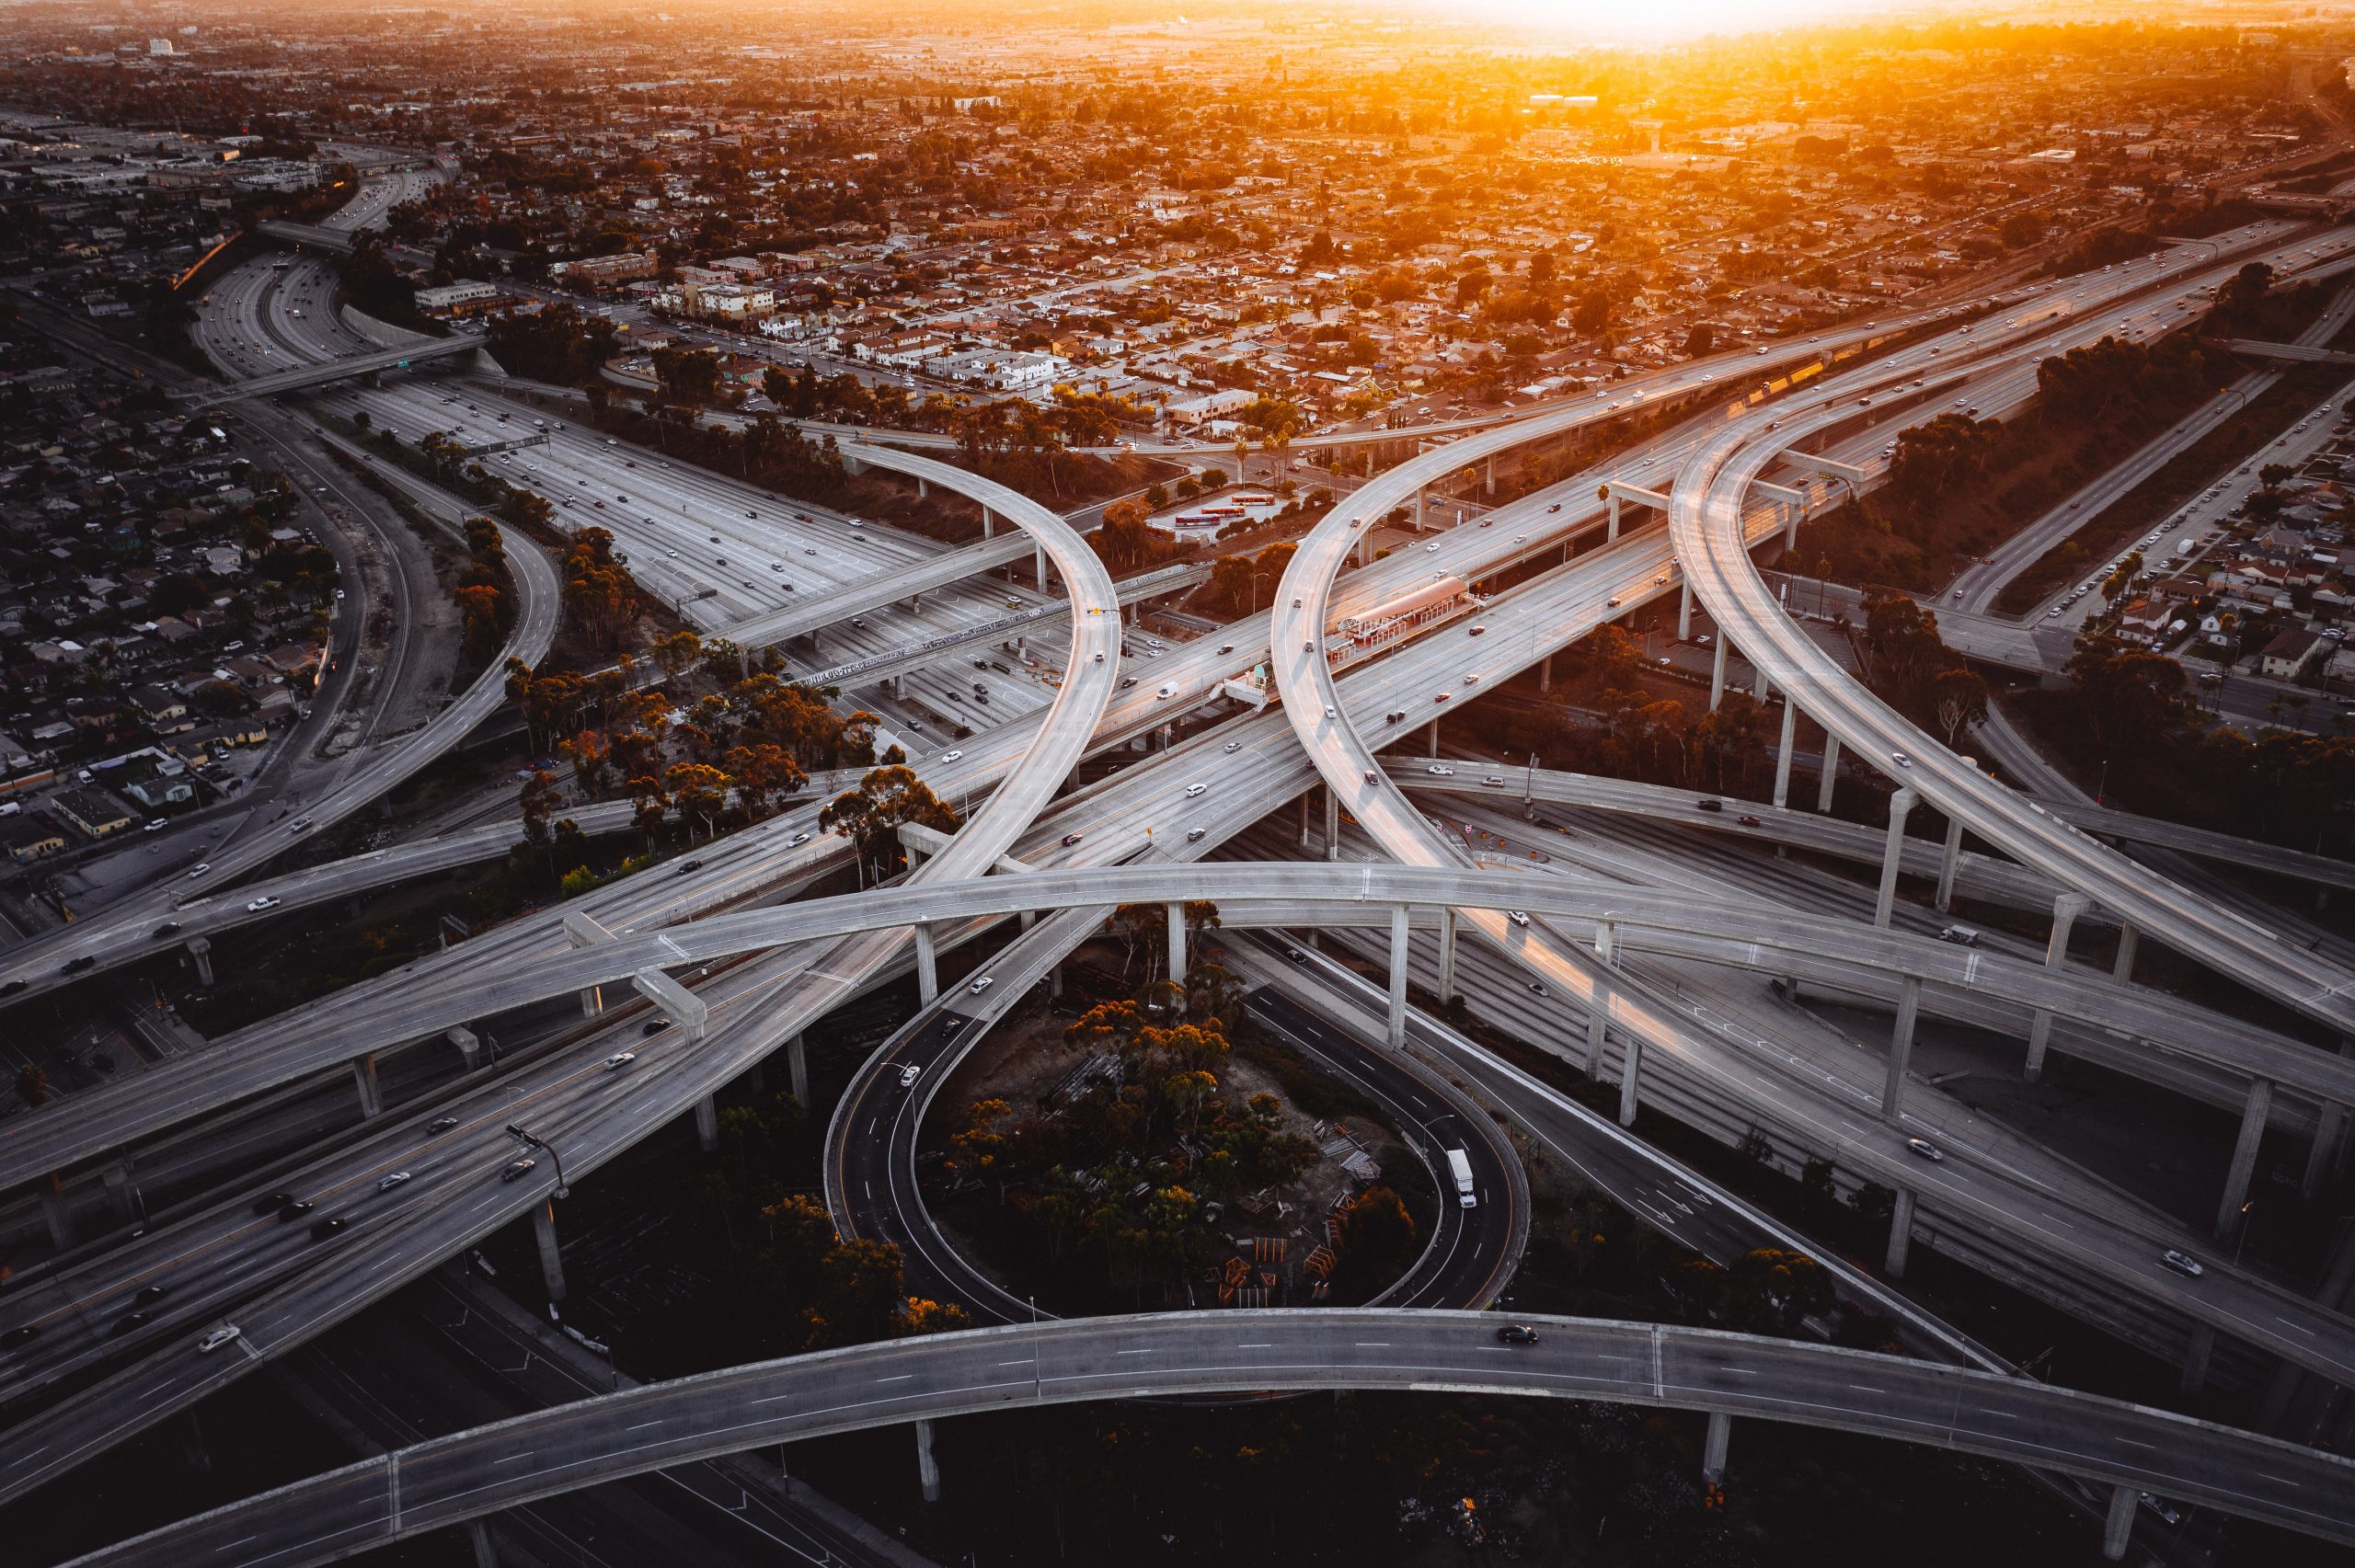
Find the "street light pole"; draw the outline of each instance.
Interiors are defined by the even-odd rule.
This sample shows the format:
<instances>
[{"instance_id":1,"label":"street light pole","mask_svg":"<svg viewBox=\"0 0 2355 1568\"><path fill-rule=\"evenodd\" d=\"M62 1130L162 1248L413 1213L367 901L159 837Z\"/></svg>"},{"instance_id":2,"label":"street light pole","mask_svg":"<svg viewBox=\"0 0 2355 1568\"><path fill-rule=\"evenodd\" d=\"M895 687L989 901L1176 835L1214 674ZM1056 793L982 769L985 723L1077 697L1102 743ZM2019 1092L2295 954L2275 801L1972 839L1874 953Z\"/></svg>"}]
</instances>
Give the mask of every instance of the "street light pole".
<instances>
[{"instance_id":1,"label":"street light pole","mask_svg":"<svg viewBox=\"0 0 2355 1568\"><path fill-rule=\"evenodd\" d=\"M564 1176L560 1155L552 1144L515 1124L508 1124L505 1131L527 1147L547 1153L556 1168L557 1185L552 1196L557 1199L569 1198L569 1186Z\"/></svg>"}]
</instances>

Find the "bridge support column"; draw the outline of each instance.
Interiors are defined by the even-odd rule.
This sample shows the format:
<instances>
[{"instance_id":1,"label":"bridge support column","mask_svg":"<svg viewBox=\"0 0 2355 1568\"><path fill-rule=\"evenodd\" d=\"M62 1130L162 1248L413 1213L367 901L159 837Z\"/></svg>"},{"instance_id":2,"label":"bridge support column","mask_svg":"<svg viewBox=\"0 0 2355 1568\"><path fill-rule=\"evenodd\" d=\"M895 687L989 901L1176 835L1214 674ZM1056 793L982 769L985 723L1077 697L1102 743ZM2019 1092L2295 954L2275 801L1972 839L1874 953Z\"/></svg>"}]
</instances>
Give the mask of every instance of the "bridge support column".
<instances>
[{"instance_id":1,"label":"bridge support column","mask_svg":"<svg viewBox=\"0 0 2355 1568\"><path fill-rule=\"evenodd\" d=\"M445 1032L445 1038L458 1049L461 1055L464 1071L474 1071L480 1064L480 1041L474 1032L463 1027L453 1027Z\"/></svg>"},{"instance_id":2,"label":"bridge support column","mask_svg":"<svg viewBox=\"0 0 2355 1568\"><path fill-rule=\"evenodd\" d=\"M1725 688L1729 642L1721 631L1715 639L1708 711L1715 712L1720 704Z\"/></svg>"},{"instance_id":3,"label":"bridge support column","mask_svg":"<svg viewBox=\"0 0 2355 1568\"><path fill-rule=\"evenodd\" d=\"M1443 1005L1454 997L1454 987L1457 931L1457 912L1451 905L1441 909L1440 915L1438 955L1438 991Z\"/></svg>"},{"instance_id":4,"label":"bridge support column","mask_svg":"<svg viewBox=\"0 0 2355 1568\"><path fill-rule=\"evenodd\" d=\"M2064 892L2056 898L2051 929L2045 963L2048 968L2059 968L2065 965L2070 936L2075 919L2090 906L2085 896ZM2024 1078L2031 1083L2039 1081L2043 1069L2051 1023L2051 1011L2038 1008L2032 1014Z\"/></svg>"},{"instance_id":5,"label":"bridge support column","mask_svg":"<svg viewBox=\"0 0 2355 1568\"><path fill-rule=\"evenodd\" d=\"M1169 978L1181 985L1187 970L1187 935L1183 903L1172 901L1166 906L1167 928Z\"/></svg>"},{"instance_id":6,"label":"bridge support column","mask_svg":"<svg viewBox=\"0 0 2355 1568\"><path fill-rule=\"evenodd\" d=\"M1629 1032L1623 1038L1623 1069L1621 1077L1618 1121L1622 1127L1632 1127L1638 1110L1638 1085L1642 1044L1640 1036Z\"/></svg>"},{"instance_id":7,"label":"bridge support column","mask_svg":"<svg viewBox=\"0 0 2355 1568\"><path fill-rule=\"evenodd\" d=\"M1553 657L1549 654L1541 660L1539 687L1541 694L1550 693Z\"/></svg>"},{"instance_id":8,"label":"bridge support column","mask_svg":"<svg viewBox=\"0 0 2355 1568\"><path fill-rule=\"evenodd\" d=\"M1817 809L1821 813L1828 813L1832 809L1839 762L1840 746L1838 738L1827 730L1822 758L1820 768Z\"/></svg>"},{"instance_id":9,"label":"bridge support column","mask_svg":"<svg viewBox=\"0 0 2355 1568\"><path fill-rule=\"evenodd\" d=\"M1492 498L1496 490L1496 461L1493 455L1487 460L1484 482L1484 493Z\"/></svg>"},{"instance_id":10,"label":"bridge support column","mask_svg":"<svg viewBox=\"0 0 2355 1568\"><path fill-rule=\"evenodd\" d=\"M1039 589L1042 594L1048 592L1047 563L1042 545L1034 551L1034 580Z\"/></svg>"},{"instance_id":11,"label":"bridge support column","mask_svg":"<svg viewBox=\"0 0 2355 1568\"><path fill-rule=\"evenodd\" d=\"M1607 515L1606 543L1615 542L1620 531L1621 518L1621 503L1618 495L1613 492L1606 497Z\"/></svg>"},{"instance_id":12,"label":"bridge support column","mask_svg":"<svg viewBox=\"0 0 2355 1568\"><path fill-rule=\"evenodd\" d=\"M603 1013L602 988L597 986L583 988L578 994L582 1016L586 1018L595 1018Z\"/></svg>"},{"instance_id":13,"label":"bridge support column","mask_svg":"<svg viewBox=\"0 0 2355 1568\"><path fill-rule=\"evenodd\" d=\"M499 1568L499 1557L488 1529L481 1519L470 1520L467 1527L469 1540L476 1568Z\"/></svg>"},{"instance_id":14,"label":"bridge support column","mask_svg":"<svg viewBox=\"0 0 2355 1568\"><path fill-rule=\"evenodd\" d=\"M1311 822L1312 802L1315 792L1314 787L1300 797L1300 820L1298 833L1298 847L1304 852L1308 848L1311 838Z\"/></svg>"},{"instance_id":15,"label":"bridge support column","mask_svg":"<svg viewBox=\"0 0 2355 1568\"><path fill-rule=\"evenodd\" d=\"M1950 910L1954 887L1958 874L1963 830L1960 818L1949 816L1933 907L1941 914Z\"/></svg>"},{"instance_id":16,"label":"bridge support column","mask_svg":"<svg viewBox=\"0 0 2355 1568\"><path fill-rule=\"evenodd\" d=\"M40 1190L40 1207L46 1229L53 1250L61 1253L70 1250L76 1241L70 1203L65 1195L62 1179L52 1172Z\"/></svg>"},{"instance_id":17,"label":"bridge support column","mask_svg":"<svg viewBox=\"0 0 2355 1568\"><path fill-rule=\"evenodd\" d=\"M1426 486L1419 486L1416 493L1413 523L1414 531L1419 533L1425 531L1428 490Z\"/></svg>"},{"instance_id":18,"label":"bridge support column","mask_svg":"<svg viewBox=\"0 0 2355 1568\"><path fill-rule=\"evenodd\" d=\"M2138 1501L2138 1492L2131 1485L2121 1483L2113 1487L2104 1528L2103 1553L2106 1560L2115 1562L2122 1560L2129 1545Z\"/></svg>"},{"instance_id":19,"label":"bridge support column","mask_svg":"<svg viewBox=\"0 0 2355 1568\"><path fill-rule=\"evenodd\" d=\"M1680 599L1677 635L1680 642L1690 638L1693 603L1693 596L1690 584L1688 579L1680 585Z\"/></svg>"},{"instance_id":20,"label":"bridge support column","mask_svg":"<svg viewBox=\"0 0 2355 1568\"><path fill-rule=\"evenodd\" d=\"M700 1148L706 1152L712 1152L717 1150L718 1139L716 1096L708 1094L695 1102L694 1113L695 1128Z\"/></svg>"},{"instance_id":21,"label":"bridge support column","mask_svg":"<svg viewBox=\"0 0 2355 1568\"><path fill-rule=\"evenodd\" d=\"M940 1494L940 1476L933 1445L933 1423L927 1419L920 1419L914 1424L918 1471L922 1498L927 1504L938 1502Z\"/></svg>"},{"instance_id":22,"label":"bridge support column","mask_svg":"<svg viewBox=\"0 0 2355 1568\"><path fill-rule=\"evenodd\" d=\"M1884 1118L1893 1122L1898 1119L1918 1019L1921 982L1917 977L1909 974L1901 977L1881 1108Z\"/></svg>"},{"instance_id":23,"label":"bridge support column","mask_svg":"<svg viewBox=\"0 0 2355 1568\"><path fill-rule=\"evenodd\" d=\"M2222 1195L2215 1230L2218 1238L2229 1237L2240 1230L2245 1222L2243 1207L2269 1116L2273 1086L2269 1080L2253 1079L2246 1100L2242 1121Z\"/></svg>"},{"instance_id":24,"label":"bridge support column","mask_svg":"<svg viewBox=\"0 0 2355 1568\"><path fill-rule=\"evenodd\" d=\"M1429 724L1427 735L1427 755L1432 759L1437 759L1440 754L1440 722L1435 718Z\"/></svg>"},{"instance_id":25,"label":"bridge support column","mask_svg":"<svg viewBox=\"0 0 2355 1568\"><path fill-rule=\"evenodd\" d=\"M215 977L211 956L212 945L208 938L198 936L190 939L185 945L194 962L200 983L207 989L215 985Z\"/></svg>"},{"instance_id":26,"label":"bridge support column","mask_svg":"<svg viewBox=\"0 0 2355 1568\"><path fill-rule=\"evenodd\" d=\"M1063 970L1063 966L1059 963L1051 969L1049 979L1049 992L1051 1001L1062 999L1064 991Z\"/></svg>"},{"instance_id":27,"label":"bridge support column","mask_svg":"<svg viewBox=\"0 0 2355 1568\"><path fill-rule=\"evenodd\" d=\"M1325 790L1324 847L1326 860L1330 862L1338 860L1339 810L1338 797L1331 785L1327 784Z\"/></svg>"},{"instance_id":28,"label":"bridge support column","mask_svg":"<svg viewBox=\"0 0 2355 1568\"><path fill-rule=\"evenodd\" d=\"M1899 1188L1895 1195L1883 1271L1892 1278L1903 1277L1910 1249L1911 1230L1915 1198L1910 1189Z\"/></svg>"},{"instance_id":29,"label":"bridge support column","mask_svg":"<svg viewBox=\"0 0 2355 1568\"><path fill-rule=\"evenodd\" d=\"M1798 710L1787 691L1784 696L1780 738L1775 766L1773 804L1777 809L1787 807Z\"/></svg>"},{"instance_id":30,"label":"bridge support column","mask_svg":"<svg viewBox=\"0 0 2355 1568\"><path fill-rule=\"evenodd\" d=\"M534 1234L542 1268L546 1293L551 1303L561 1301L567 1293L551 1201L543 1203L534 1213Z\"/></svg>"},{"instance_id":31,"label":"bridge support column","mask_svg":"<svg viewBox=\"0 0 2355 1568\"><path fill-rule=\"evenodd\" d=\"M994 539L994 515L989 506L983 505L981 509L984 541Z\"/></svg>"},{"instance_id":32,"label":"bridge support column","mask_svg":"<svg viewBox=\"0 0 2355 1568\"><path fill-rule=\"evenodd\" d=\"M919 923L912 927L914 938L916 973L921 1004L928 1006L936 999L938 989L936 956L932 932L928 924Z\"/></svg>"},{"instance_id":33,"label":"bridge support column","mask_svg":"<svg viewBox=\"0 0 2355 1568\"><path fill-rule=\"evenodd\" d=\"M2121 922L2120 935L2112 970L2112 980L2122 985L2131 982L2139 944L2139 933L2132 922Z\"/></svg>"},{"instance_id":34,"label":"bridge support column","mask_svg":"<svg viewBox=\"0 0 2355 1568\"><path fill-rule=\"evenodd\" d=\"M2179 1390L2184 1396L2196 1395L2202 1389L2211 1358L2216 1338L2216 1330L2210 1323L2200 1322L2193 1325L2180 1368Z\"/></svg>"},{"instance_id":35,"label":"bridge support column","mask_svg":"<svg viewBox=\"0 0 2355 1568\"><path fill-rule=\"evenodd\" d=\"M1752 694L1754 702L1763 704L1766 702L1769 694L1769 681L1765 671L1763 667L1755 667Z\"/></svg>"},{"instance_id":36,"label":"bridge support column","mask_svg":"<svg viewBox=\"0 0 2355 1568\"><path fill-rule=\"evenodd\" d=\"M1406 1020L1409 947L1409 911L1407 906L1393 906L1391 917L1386 1042L1393 1050L1403 1049Z\"/></svg>"},{"instance_id":37,"label":"bridge support column","mask_svg":"<svg viewBox=\"0 0 2355 1568\"><path fill-rule=\"evenodd\" d=\"M373 1053L368 1053L353 1059L350 1063L360 1104L363 1118L373 1118L382 1114L383 1106Z\"/></svg>"},{"instance_id":38,"label":"bridge support column","mask_svg":"<svg viewBox=\"0 0 2355 1568\"><path fill-rule=\"evenodd\" d=\"M1882 870L1878 893L1874 923L1877 928L1885 929L1890 925L1902 860L1905 821L1919 797L1912 788L1901 788L1890 798L1890 816Z\"/></svg>"},{"instance_id":39,"label":"bridge support column","mask_svg":"<svg viewBox=\"0 0 2355 1568\"><path fill-rule=\"evenodd\" d=\"M810 1104L810 1085L803 1033L797 1032L787 1042L787 1048L790 1091L797 1102L806 1108Z\"/></svg>"},{"instance_id":40,"label":"bridge support column","mask_svg":"<svg viewBox=\"0 0 2355 1568\"><path fill-rule=\"evenodd\" d=\"M1778 503L1782 516L1781 520L1786 532L1784 541L1786 553L1796 548L1799 527L1803 515L1802 509L1787 502Z\"/></svg>"},{"instance_id":41,"label":"bridge support column","mask_svg":"<svg viewBox=\"0 0 2355 1568\"><path fill-rule=\"evenodd\" d=\"M1708 1416L1701 1473L1705 1482L1713 1486L1723 1479L1729 1443L1730 1416L1725 1412L1711 1412Z\"/></svg>"},{"instance_id":42,"label":"bridge support column","mask_svg":"<svg viewBox=\"0 0 2355 1568\"><path fill-rule=\"evenodd\" d=\"M144 1207L143 1197L132 1178L132 1172L128 1162L119 1162L105 1169L101 1174L101 1181L110 1211L118 1222L125 1225L135 1224L141 1219Z\"/></svg>"},{"instance_id":43,"label":"bridge support column","mask_svg":"<svg viewBox=\"0 0 2355 1568\"><path fill-rule=\"evenodd\" d=\"M1603 1077L1604 1055L1607 1041L1608 988L1598 980L1588 1009L1587 1057L1586 1070L1591 1082L1600 1082Z\"/></svg>"}]
</instances>

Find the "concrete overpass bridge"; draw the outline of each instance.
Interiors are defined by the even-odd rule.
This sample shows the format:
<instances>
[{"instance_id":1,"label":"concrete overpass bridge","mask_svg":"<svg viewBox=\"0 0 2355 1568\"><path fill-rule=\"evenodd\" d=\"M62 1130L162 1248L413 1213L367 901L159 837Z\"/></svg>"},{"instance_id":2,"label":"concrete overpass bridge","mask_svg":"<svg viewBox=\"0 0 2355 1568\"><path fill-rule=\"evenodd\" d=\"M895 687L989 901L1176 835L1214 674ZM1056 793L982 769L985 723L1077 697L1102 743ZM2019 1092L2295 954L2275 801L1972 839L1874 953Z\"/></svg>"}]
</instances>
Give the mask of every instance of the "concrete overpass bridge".
<instances>
[{"instance_id":1,"label":"concrete overpass bridge","mask_svg":"<svg viewBox=\"0 0 2355 1568\"><path fill-rule=\"evenodd\" d=\"M182 401L198 406L212 406L258 396L267 396L361 375L472 355L482 358L476 369L490 372L498 372L477 339L468 336L443 339L431 339L258 376L233 384L184 394Z\"/></svg>"},{"instance_id":2,"label":"concrete overpass bridge","mask_svg":"<svg viewBox=\"0 0 2355 1568\"><path fill-rule=\"evenodd\" d=\"M2326 1539L2355 1542L2355 1461L2218 1425L2013 1377L1803 1342L1638 1322L1535 1317L1536 1343L1499 1344L1494 1313L1314 1309L1166 1313L1050 1322L893 1341L741 1367L586 1400L428 1441L277 1489L76 1559L73 1568L174 1568L191 1562L300 1568L336 1561L568 1491L738 1451L913 1422L920 1476L928 1497L940 1488L930 1423L944 1417L1107 1399L1337 1389L1511 1395L1605 1402L1706 1414L1702 1474L1713 1482L1725 1473L1736 1414L1914 1443L2069 1473L2109 1490L2103 1553L2122 1558L2145 1491Z\"/></svg>"}]
</instances>

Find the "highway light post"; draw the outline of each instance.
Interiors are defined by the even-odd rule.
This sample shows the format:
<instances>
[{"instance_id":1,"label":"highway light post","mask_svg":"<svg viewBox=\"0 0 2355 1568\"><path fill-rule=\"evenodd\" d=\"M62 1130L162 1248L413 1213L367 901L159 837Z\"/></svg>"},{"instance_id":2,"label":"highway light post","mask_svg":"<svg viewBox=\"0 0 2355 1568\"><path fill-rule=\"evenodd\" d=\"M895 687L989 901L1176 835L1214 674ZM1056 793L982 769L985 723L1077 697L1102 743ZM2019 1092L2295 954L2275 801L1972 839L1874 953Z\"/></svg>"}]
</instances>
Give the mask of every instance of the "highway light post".
<instances>
[{"instance_id":1,"label":"highway light post","mask_svg":"<svg viewBox=\"0 0 2355 1568\"><path fill-rule=\"evenodd\" d=\"M556 1168L557 1185L552 1195L556 1199L569 1198L569 1189L563 1172L560 1156L556 1149L543 1139L514 1124L508 1124L504 1130L527 1147L547 1153Z\"/></svg>"}]
</instances>

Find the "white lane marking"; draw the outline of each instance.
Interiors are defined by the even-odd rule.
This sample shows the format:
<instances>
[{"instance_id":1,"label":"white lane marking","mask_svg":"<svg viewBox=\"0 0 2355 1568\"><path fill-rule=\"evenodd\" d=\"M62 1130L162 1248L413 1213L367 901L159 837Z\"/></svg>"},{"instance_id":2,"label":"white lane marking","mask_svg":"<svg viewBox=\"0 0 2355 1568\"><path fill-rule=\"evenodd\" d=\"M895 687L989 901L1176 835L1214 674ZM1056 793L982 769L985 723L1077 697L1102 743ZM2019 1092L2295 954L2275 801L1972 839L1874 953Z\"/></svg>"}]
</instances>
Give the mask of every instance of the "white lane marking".
<instances>
[{"instance_id":1,"label":"white lane marking","mask_svg":"<svg viewBox=\"0 0 2355 1568\"><path fill-rule=\"evenodd\" d=\"M1148 1348L1122 1349L1115 1353L1123 1356L1130 1356L1150 1354L1155 1353L1155 1349Z\"/></svg>"},{"instance_id":2,"label":"white lane marking","mask_svg":"<svg viewBox=\"0 0 2355 1568\"><path fill-rule=\"evenodd\" d=\"M886 1383L911 1379L914 1374L901 1374L874 1379L879 1383Z\"/></svg>"},{"instance_id":3,"label":"white lane marking","mask_svg":"<svg viewBox=\"0 0 2355 1568\"><path fill-rule=\"evenodd\" d=\"M632 1432L663 1425L663 1419L659 1419L628 1426L624 1430Z\"/></svg>"},{"instance_id":4,"label":"white lane marking","mask_svg":"<svg viewBox=\"0 0 2355 1568\"><path fill-rule=\"evenodd\" d=\"M523 1452L493 1460L493 1464L504 1464L528 1459L532 1456L529 1450Z\"/></svg>"},{"instance_id":5,"label":"white lane marking","mask_svg":"<svg viewBox=\"0 0 2355 1568\"><path fill-rule=\"evenodd\" d=\"M1272 1342L1239 1343L1235 1348L1242 1349L1273 1348Z\"/></svg>"}]
</instances>

